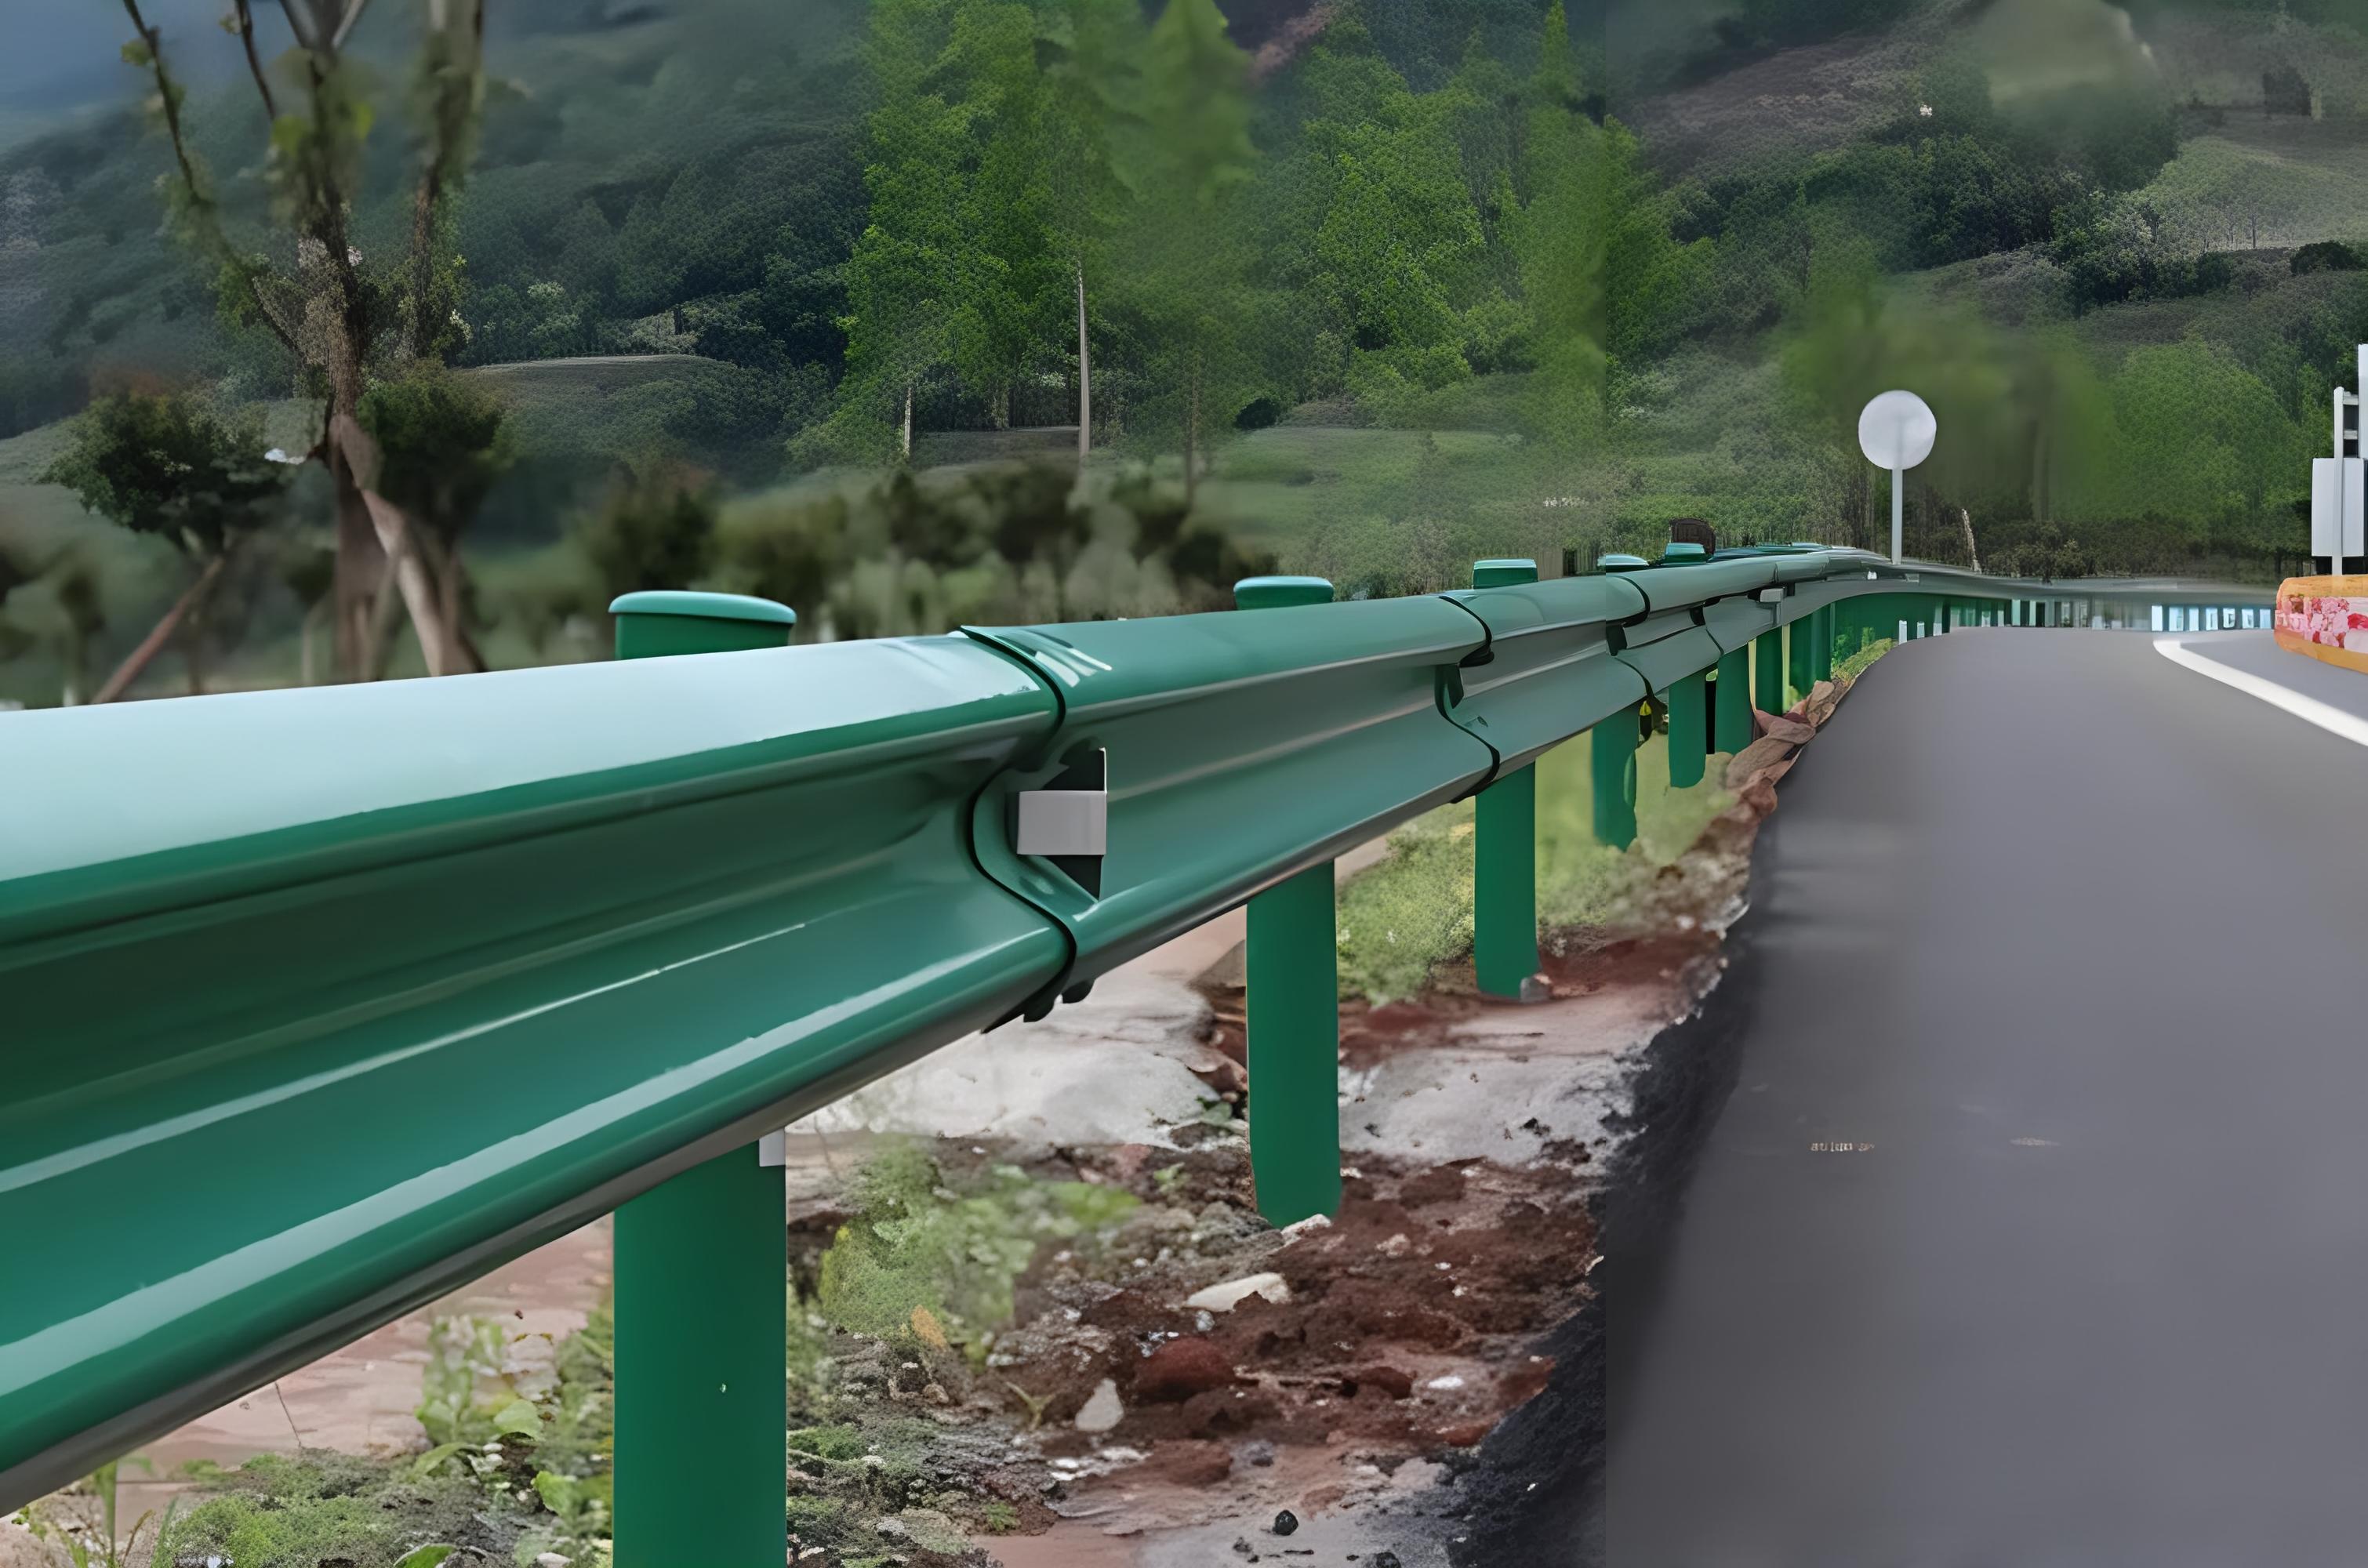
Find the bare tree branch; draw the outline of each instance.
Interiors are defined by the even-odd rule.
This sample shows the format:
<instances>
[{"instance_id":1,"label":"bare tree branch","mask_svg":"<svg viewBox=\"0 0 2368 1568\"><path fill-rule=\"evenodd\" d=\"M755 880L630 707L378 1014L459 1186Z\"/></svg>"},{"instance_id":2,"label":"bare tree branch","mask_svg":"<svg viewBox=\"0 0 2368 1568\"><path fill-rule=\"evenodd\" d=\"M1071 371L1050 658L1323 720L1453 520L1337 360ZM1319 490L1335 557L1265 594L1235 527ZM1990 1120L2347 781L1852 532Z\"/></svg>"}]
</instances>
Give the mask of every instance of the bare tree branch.
<instances>
[{"instance_id":1,"label":"bare tree branch","mask_svg":"<svg viewBox=\"0 0 2368 1568\"><path fill-rule=\"evenodd\" d=\"M299 16L302 6L299 0L280 0L281 8L298 44L310 52L318 47L308 28L306 18Z\"/></svg>"},{"instance_id":2,"label":"bare tree branch","mask_svg":"<svg viewBox=\"0 0 2368 1568\"><path fill-rule=\"evenodd\" d=\"M237 256L221 227L217 207L188 150L180 117L180 96L166 69L159 32L146 23L136 0L123 0L124 6L147 52L147 65L155 85L165 124L199 243L222 262L239 271L245 278L259 319L281 344L302 358L293 331L280 320L266 292L260 269Z\"/></svg>"},{"instance_id":3,"label":"bare tree branch","mask_svg":"<svg viewBox=\"0 0 2368 1568\"><path fill-rule=\"evenodd\" d=\"M95 705L114 701L129 687L166 643L189 613L203 601L230 559L226 553L215 556L140 644L128 656L90 700Z\"/></svg>"},{"instance_id":4,"label":"bare tree branch","mask_svg":"<svg viewBox=\"0 0 2368 1568\"><path fill-rule=\"evenodd\" d=\"M350 0L344 15L333 33L329 46L332 51L341 50L367 6L369 0Z\"/></svg>"},{"instance_id":5,"label":"bare tree branch","mask_svg":"<svg viewBox=\"0 0 2368 1568\"><path fill-rule=\"evenodd\" d=\"M149 66L157 88L165 126L182 177L193 201L211 207L211 199L206 194L186 146L180 121L178 97L174 90L164 63L160 33L145 23L136 0L123 0L123 5L147 51Z\"/></svg>"},{"instance_id":6,"label":"bare tree branch","mask_svg":"<svg viewBox=\"0 0 2368 1568\"><path fill-rule=\"evenodd\" d=\"M260 95L268 119L276 121L278 115L274 97L259 59L255 40L250 0L234 0L234 13L238 30L252 76Z\"/></svg>"}]
</instances>

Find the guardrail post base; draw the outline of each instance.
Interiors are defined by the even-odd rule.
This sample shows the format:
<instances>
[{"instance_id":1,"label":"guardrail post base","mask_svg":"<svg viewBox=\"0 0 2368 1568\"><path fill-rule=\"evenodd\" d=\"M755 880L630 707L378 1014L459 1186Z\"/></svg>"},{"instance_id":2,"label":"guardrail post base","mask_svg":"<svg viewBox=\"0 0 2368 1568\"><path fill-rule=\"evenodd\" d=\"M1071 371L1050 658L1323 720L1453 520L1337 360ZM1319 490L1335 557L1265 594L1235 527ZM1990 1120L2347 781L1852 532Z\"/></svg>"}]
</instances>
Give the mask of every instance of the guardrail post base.
<instances>
[{"instance_id":1,"label":"guardrail post base","mask_svg":"<svg viewBox=\"0 0 2368 1568\"><path fill-rule=\"evenodd\" d=\"M1701 782L1705 776L1708 747L1708 682L1700 672L1680 678L1669 687L1668 743L1668 778L1672 788L1689 788Z\"/></svg>"},{"instance_id":2,"label":"guardrail post base","mask_svg":"<svg viewBox=\"0 0 2368 1568\"><path fill-rule=\"evenodd\" d=\"M1753 667L1753 701L1758 710L1772 714L1784 712L1783 688L1784 683L1782 629L1779 626L1754 638L1751 653Z\"/></svg>"},{"instance_id":3,"label":"guardrail post base","mask_svg":"<svg viewBox=\"0 0 2368 1568\"><path fill-rule=\"evenodd\" d=\"M1637 710L1631 708L1606 718L1590 730L1593 835L1603 845L1624 852L1636 838L1636 753L1639 738Z\"/></svg>"},{"instance_id":4,"label":"guardrail post base","mask_svg":"<svg viewBox=\"0 0 2368 1568\"><path fill-rule=\"evenodd\" d=\"M1474 801L1474 966L1476 982L1484 994L1519 1000L1540 968L1536 937L1536 780L1533 767L1524 767L1502 774L1478 793ZM1482 589L1535 583L1538 576L1535 562L1524 558L1478 561L1474 566L1473 587Z\"/></svg>"},{"instance_id":5,"label":"guardrail post base","mask_svg":"<svg viewBox=\"0 0 2368 1568\"><path fill-rule=\"evenodd\" d=\"M1245 1025L1253 1184L1260 1215L1278 1228L1317 1214L1337 1213L1340 1200L1337 921L1333 864L1328 861L1306 869L1251 897L1247 911ZM1250 609L1332 602L1332 585L1317 577L1265 577L1242 580L1235 587L1236 607Z\"/></svg>"},{"instance_id":6,"label":"guardrail post base","mask_svg":"<svg viewBox=\"0 0 2368 1568\"><path fill-rule=\"evenodd\" d=\"M1718 750L1731 756L1743 750L1752 741L1751 702L1749 689L1749 651L1747 646L1724 654L1718 662L1715 687L1715 742Z\"/></svg>"},{"instance_id":7,"label":"guardrail post base","mask_svg":"<svg viewBox=\"0 0 2368 1568\"><path fill-rule=\"evenodd\" d=\"M759 1164L757 1145L746 1145L697 1165L619 1208L615 1221L615 1339L614 1561L618 1568L701 1568L723 1562L774 1563L786 1555L787 1424L784 1375L788 1287L782 1172Z\"/></svg>"},{"instance_id":8,"label":"guardrail post base","mask_svg":"<svg viewBox=\"0 0 2368 1568\"><path fill-rule=\"evenodd\" d=\"M1477 983L1484 993L1504 998L1521 999L1525 984L1540 971L1536 936L1536 777L1534 767L1526 766L1501 776L1475 797L1474 868L1474 961Z\"/></svg>"},{"instance_id":9,"label":"guardrail post base","mask_svg":"<svg viewBox=\"0 0 2368 1568\"><path fill-rule=\"evenodd\" d=\"M787 1440L784 1370L788 1292L784 1193L780 1170L763 1165L754 1143L707 1160L619 1207L615 1220L615 1413L613 1541L615 1568L704 1568L716 1563L778 1563L785 1559ZM625 596L611 604L619 658L750 650L785 645L796 618L785 606L737 596L649 592Z\"/></svg>"}]
</instances>

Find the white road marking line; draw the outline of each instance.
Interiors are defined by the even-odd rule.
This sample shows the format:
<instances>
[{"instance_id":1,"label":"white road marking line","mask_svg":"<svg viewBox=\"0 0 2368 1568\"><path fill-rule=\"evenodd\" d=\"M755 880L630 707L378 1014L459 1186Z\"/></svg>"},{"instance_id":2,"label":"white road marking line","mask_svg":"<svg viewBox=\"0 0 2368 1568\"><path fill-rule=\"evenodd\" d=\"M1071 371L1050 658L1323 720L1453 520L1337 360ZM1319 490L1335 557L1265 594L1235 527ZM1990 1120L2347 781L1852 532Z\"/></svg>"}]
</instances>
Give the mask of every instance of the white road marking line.
<instances>
[{"instance_id":1,"label":"white road marking line","mask_svg":"<svg viewBox=\"0 0 2368 1568\"><path fill-rule=\"evenodd\" d=\"M2154 641L2155 651L2182 666L2256 698L2305 722L2355 744L2368 746L2368 719L2357 716L2247 672L2237 670L2191 651L2182 639L2164 638Z\"/></svg>"}]
</instances>

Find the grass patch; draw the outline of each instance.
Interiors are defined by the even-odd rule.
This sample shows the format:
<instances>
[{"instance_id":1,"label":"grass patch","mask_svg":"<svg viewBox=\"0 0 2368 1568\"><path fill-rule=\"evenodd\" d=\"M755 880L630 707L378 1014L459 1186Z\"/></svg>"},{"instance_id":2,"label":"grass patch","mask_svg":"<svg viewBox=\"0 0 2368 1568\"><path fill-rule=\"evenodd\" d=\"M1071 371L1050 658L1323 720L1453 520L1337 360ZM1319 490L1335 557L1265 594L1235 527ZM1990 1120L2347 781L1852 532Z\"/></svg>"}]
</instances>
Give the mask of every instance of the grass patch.
<instances>
[{"instance_id":1,"label":"grass patch","mask_svg":"<svg viewBox=\"0 0 2368 1568\"><path fill-rule=\"evenodd\" d=\"M958 1345L982 1357L994 1332L1012 1318L1014 1285L1044 1241L1090 1246L1133 1214L1139 1201L1121 1188L1073 1181L1036 1181L1014 1166L996 1166L983 1189L962 1194L946 1187L935 1164L919 1145L896 1144L873 1158L857 1179L855 1217L840 1228L821 1261L815 1306L832 1326L877 1337L918 1343L941 1350Z\"/></svg>"},{"instance_id":2,"label":"grass patch","mask_svg":"<svg viewBox=\"0 0 2368 1568\"><path fill-rule=\"evenodd\" d=\"M1588 744L1583 736L1557 747L1538 760L1537 899L1541 937L1577 927L1618 924L1639 874L1676 862L1734 798L1721 785L1729 756L1710 756L1702 783L1682 789L1670 788L1665 733L1638 749L1637 845L1622 853L1598 843L1592 832L1593 796ZM1391 835L1387 857L1341 887L1338 911L1340 994L1379 1005L1415 994L1429 983L1438 967L1468 954L1473 942L1474 806L1468 800L1434 810ZM1891 639L1873 642L1834 667L1836 681L1855 677L1893 646Z\"/></svg>"},{"instance_id":3,"label":"grass patch","mask_svg":"<svg viewBox=\"0 0 2368 1568\"><path fill-rule=\"evenodd\" d=\"M1895 645L1893 639L1880 639L1866 645L1837 665L1834 671L1834 679L1838 682L1853 679Z\"/></svg>"},{"instance_id":4,"label":"grass patch","mask_svg":"<svg viewBox=\"0 0 2368 1568\"><path fill-rule=\"evenodd\" d=\"M1420 992L1439 966L1469 953L1473 940L1474 806L1467 801L1436 809L1393 834L1387 858L1344 884L1338 897L1340 994L1379 1005ZM1634 873L1671 863L1698 839L1705 824L1733 800L1719 785L1726 757L1711 757L1703 783L1681 790L1669 787L1665 737L1657 737L1638 751L1638 844L1628 852L1614 851L1594 840L1588 747L1582 742L1566 743L1538 760L1538 919L1542 932L1616 922Z\"/></svg>"},{"instance_id":5,"label":"grass patch","mask_svg":"<svg viewBox=\"0 0 2368 1568\"><path fill-rule=\"evenodd\" d=\"M487 1500L478 1487L461 1477L416 1477L407 1466L313 1449L302 1457L261 1456L234 1470L206 1477L222 1489L176 1518L157 1548L157 1562L200 1562L217 1556L244 1568L314 1568L324 1562L350 1562L354 1568L393 1568L417 1547L438 1543L465 1545L504 1560L518 1530L493 1524L485 1516Z\"/></svg>"}]
</instances>

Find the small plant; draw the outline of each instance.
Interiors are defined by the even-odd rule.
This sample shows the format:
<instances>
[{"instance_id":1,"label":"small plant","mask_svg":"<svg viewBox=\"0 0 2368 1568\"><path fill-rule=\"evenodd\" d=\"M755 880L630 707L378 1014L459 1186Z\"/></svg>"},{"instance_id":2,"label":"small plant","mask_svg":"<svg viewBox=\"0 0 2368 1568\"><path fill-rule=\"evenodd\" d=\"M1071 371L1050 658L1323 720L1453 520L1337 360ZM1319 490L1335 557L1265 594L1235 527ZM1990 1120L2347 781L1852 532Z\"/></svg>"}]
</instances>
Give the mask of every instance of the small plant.
<instances>
[{"instance_id":1,"label":"small plant","mask_svg":"<svg viewBox=\"0 0 2368 1568\"><path fill-rule=\"evenodd\" d=\"M1140 1206L1137 1199L1120 1188L1080 1182L1037 1182L1015 1166L996 1166L985 1190L964 1194L942 1187L934 1162L917 1146L897 1144L867 1164L856 1183L856 1217L841 1228L822 1258L816 1304L827 1320L845 1329L935 1349L983 1350L985 1337L1012 1316L1014 1283L1031 1263L1041 1243L1084 1243L1116 1228Z\"/></svg>"},{"instance_id":2,"label":"small plant","mask_svg":"<svg viewBox=\"0 0 2368 1568\"><path fill-rule=\"evenodd\" d=\"M145 1511L118 1546L118 1478L120 1465L130 1463L150 1470L146 1460L133 1456L101 1466L74 1490L86 1492L97 1499L101 1515L95 1542L85 1538L92 1533L82 1524L57 1525L35 1506L27 1506L14 1517L37 1540L57 1539L75 1568L123 1568L138 1559L137 1549L142 1532L155 1514ZM170 1533L178 1500L168 1505L157 1527L157 1538L160 1541Z\"/></svg>"},{"instance_id":3,"label":"small plant","mask_svg":"<svg viewBox=\"0 0 2368 1568\"><path fill-rule=\"evenodd\" d=\"M242 1568L315 1568L322 1562L343 1562L359 1568L434 1568L457 1551L451 1541L482 1533L491 1517L475 1487L455 1477L414 1480L406 1467L312 1449L297 1459L268 1454L211 1479L219 1490L160 1529L154 1560L158 1565L218 1558Z\"/></svg>"}]
</instances>

